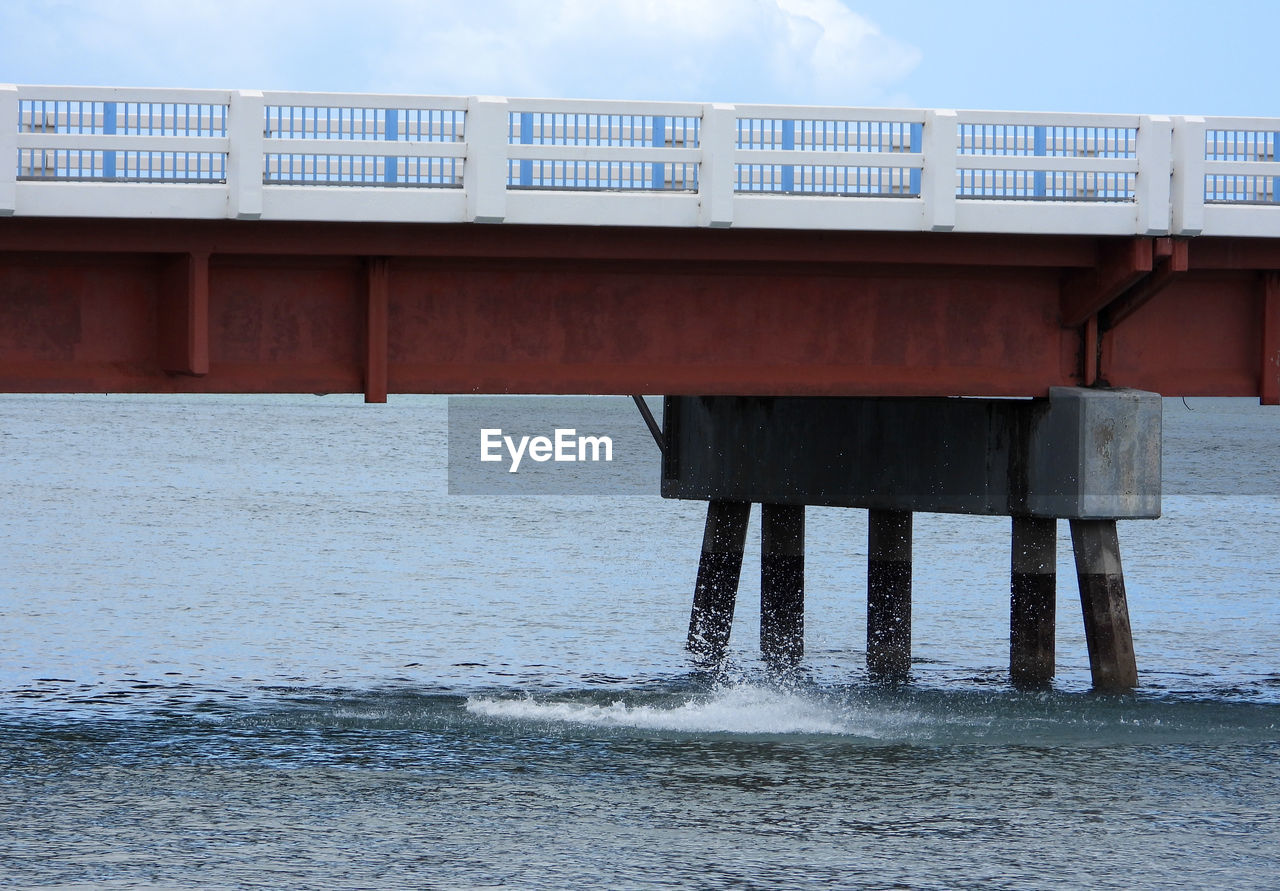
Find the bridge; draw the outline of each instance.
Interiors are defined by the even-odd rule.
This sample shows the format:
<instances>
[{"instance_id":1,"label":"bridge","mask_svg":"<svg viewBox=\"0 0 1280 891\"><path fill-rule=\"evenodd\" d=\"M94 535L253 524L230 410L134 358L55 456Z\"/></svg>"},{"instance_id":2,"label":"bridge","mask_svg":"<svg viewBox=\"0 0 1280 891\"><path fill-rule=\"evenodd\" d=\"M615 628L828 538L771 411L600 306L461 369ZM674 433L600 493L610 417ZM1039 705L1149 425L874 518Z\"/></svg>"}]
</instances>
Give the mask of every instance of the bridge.
<instances>
[{"instance_id":1,"label":"bridge","mask_svg":"<svg viewBox=\"0 0 1280 891\"><path fill-rule=\"evenodd\" d=\"M362 391L374 402L393 392L737 393L831 395L1045 395L1050 386L1106 382L1174 395L1250 395L1280 401L1280 159L1280 120L886 109L22 86L0 88L0 192L0 386L7 390Z\"/></svg>"},{"instance_id":2,"label":"bridge","mask_svg":"<svg viewBox=\"0 0 1280 891\"><path fill-rule=\"evenodd\" d=\"M1016 577L1023 575L1022 618L1014 617L1014 672L1042 682L1052 671L1051 526L1058 517L1072 519L1085 608L1096 683L1136 684L1114 519L1158 515L1158 419L1121 392L1280 399L1280 119L0 85L0 226L0 391L359 392L379 403L391 392L667 394L663 493L709 500L707 548L689 642L713 654L724 650L749 502L762 502L778 643L765 648L791 659L802 636L803 505L829 502L872 509L872 563L869 659L892 676L909 664L910 510L927 508L1013 515ZM827 476L780 494L777 466L740 466L731 473L671 457L714 443L746 455L752 442L724 438L755 404L679 400L694 397L845 400L777 403L811 438L800 445L762 419L753 430L783 456L802 448L893 463L881 444L832 445L831 411L844 438L858 417L926 436L946 417L942 438L912 456L936 476L897 466L858 483ZM1057 455L1100 429L1131 437L1103 462L1027 467L1026 455ZM1025 412L982 401L981 414L919 414L918 397L1032 397ZM980 459L1008 447L1007 469L943 470L962 430ZM910 477L931 488L930 499L883 496L888 480ZM1044 411L1059 434L1035 433Z\"/></svg>"}]
</instances>

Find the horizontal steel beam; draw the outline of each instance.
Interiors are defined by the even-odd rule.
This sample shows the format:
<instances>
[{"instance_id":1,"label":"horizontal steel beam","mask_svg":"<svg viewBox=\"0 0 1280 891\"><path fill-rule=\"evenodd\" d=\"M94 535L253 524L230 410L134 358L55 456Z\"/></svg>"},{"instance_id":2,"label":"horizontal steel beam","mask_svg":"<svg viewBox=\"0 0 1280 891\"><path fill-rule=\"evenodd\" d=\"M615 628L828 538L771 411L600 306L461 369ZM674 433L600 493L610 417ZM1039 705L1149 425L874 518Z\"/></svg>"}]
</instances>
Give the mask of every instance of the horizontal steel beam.
<instances>
[{"instance_id":1,"label":"horizontal steel beam","mask_svg":"<svg viewBox=\"0 0 1280 891\"><path fill-rule=\"evenodd\" d=\"M1273 352L1274 301L1262 287L1264 269L1238 268L1241 255L1266 260L1249 241L1186 254L1187 271L1161 279L1140 310L1089 342L1089 328L1062 326L1063 279L1098 273L1110 242L1078 237L1005 237L936 233L833 233L447 225L0 219L0 391L365 392L372 401L396 392L664 393L668 394L1042 396L1051 388L1100 381L1175 395L1273 395L1263 360ZM1234 260L1221 269L1197 264L1206 258Z\"/></svg>"}]
</instances>

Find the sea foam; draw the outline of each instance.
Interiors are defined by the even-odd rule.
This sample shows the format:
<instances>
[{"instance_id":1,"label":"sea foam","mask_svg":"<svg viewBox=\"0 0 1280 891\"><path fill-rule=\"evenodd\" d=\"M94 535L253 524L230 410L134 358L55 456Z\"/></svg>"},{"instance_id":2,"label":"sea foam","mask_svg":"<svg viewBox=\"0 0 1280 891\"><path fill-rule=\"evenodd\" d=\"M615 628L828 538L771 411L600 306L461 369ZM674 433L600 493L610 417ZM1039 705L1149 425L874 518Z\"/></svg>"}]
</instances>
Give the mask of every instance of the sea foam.
<instances>
[{"instance_id":1,"label":"sea foam","mask_svg":"<svg viewBox=\"0 0 1280 891\"><path fill-rule=\"evenodd\" d=\"M751 684L739 684L706 694L682 697L668 705L630 704L620 699L605 704L530 698L473 697L465 704L468 712L483 717L508 720L566 723L580 725L694 733L772 734L831 734L869 736L868 728L856 726L842 707L799 693Z\"/></svg>"}]
</instances>

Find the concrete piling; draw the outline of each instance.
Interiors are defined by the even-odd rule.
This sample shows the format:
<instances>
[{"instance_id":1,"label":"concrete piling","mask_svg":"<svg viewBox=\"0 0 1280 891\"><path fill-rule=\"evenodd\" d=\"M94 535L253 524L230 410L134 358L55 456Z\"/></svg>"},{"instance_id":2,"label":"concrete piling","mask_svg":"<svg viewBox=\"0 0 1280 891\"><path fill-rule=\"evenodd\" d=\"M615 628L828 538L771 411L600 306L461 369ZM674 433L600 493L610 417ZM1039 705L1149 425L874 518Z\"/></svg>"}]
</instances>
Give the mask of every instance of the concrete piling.
<instances>
[{"instance_id":1,"label":"concrete piling","mask_svg":"<svg viewBox=\"0 0 1280 891\"><path fill-rule=\"evenodd\" d=\"M763 658L770 667L783 669L795 667L802 660L804 652L804 537L805 519L803 506L764 504L762 508L761 597L760 645Z\"/></svg>"},{"instance_id":2,"label":"concrete piling","mask_svg":"<svg viewBox=\"0 0 1280 891\"><path fill-rule=\"evenodd\" d=\"M911 669L912 528L914 512L1011 517L1009 671L1014 686L1042 689L1055 675L1056 521L1070 519L1094 685L1100 690L1135 687L1137 679L1115 521L1157 518L1161 511L1161 400L1157 394L1138 390L1054 386L1045 398L1021 399L825 396L664 396L661 493L664 497L709 501L708 523L689 633L689 648L705 659L721 660L726 655L750 503L763 505L761 650L774 666L799 663L804 651L804 505L869 510L867 589L867 668L871 680L907 681Z\"/></svg>"},{"instance_id":3,"label":"concrete piling","mask_svg":"<svg viewBox=\"0 0 1280 891\"><path fill-rule=\"evenodd\" d=\"M911 659L912 513L907 511L871 509L868 517L867 664L869 674L873 679L896 681L907 679L910 669Z\"/></svg>"},{"instance_id":4,"label":"concrete piling","mask_svg":"<svg viewBox=\"0 0 1280 891\"><path fill-rule=\"evenodd\" d=\"M737 594L751 504L747 502L713 500L709 502L686 647L702 661L719 662L726 658Z\"/></svg>"},{"instance_id":5,"label":"concrete piling","mask_svg":"<svg viewBox=\"0 0 1280 891\"><path fill-rule=\"evenodd\" d=\"M1095 689L1115 691L1137 687L1138 680L1115 520L1074 520L1070 522L1093 684Z\"/></svg>"},{"instance_id":6,"label":"concrete piling","mask_svg":"<svg viewBox=\"0 0 1280 891\"><path fill-rule=\"evenodd\" d=\"M1050 684L1055 672L1056 552L1057 520L1014 516L1012 520L1010 640L1010 679L1014 686L1022 688L1043 688Z\"/></svg>"}]
</instances>

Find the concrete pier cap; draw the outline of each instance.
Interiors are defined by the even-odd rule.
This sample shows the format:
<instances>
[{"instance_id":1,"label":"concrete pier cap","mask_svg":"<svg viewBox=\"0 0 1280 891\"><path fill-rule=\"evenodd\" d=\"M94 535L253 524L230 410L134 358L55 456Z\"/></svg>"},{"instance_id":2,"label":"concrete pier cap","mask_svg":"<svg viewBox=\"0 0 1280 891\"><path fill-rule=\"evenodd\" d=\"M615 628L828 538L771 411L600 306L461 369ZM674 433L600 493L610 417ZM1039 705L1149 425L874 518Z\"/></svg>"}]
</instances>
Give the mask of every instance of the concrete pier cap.
<instances>
[{"instance_id":1,"label":"concrete pier cap","mask_svg":"<svg viewBox=\"0 0 1280 891\"><path fill-rule=\"evenodd\" d=\"M664 454L661 493L671 498L1068 519L1135 519L1159 517L1161 509L1161 401L1158 394L1139 390L1054 387L1044 399L903 397L666 397L664 401Z\"/></svg>"}]
</instances>

